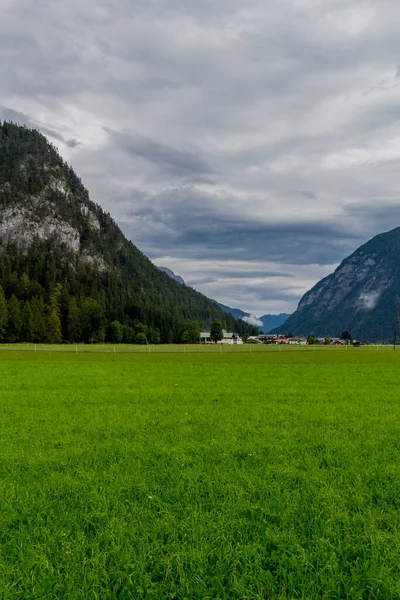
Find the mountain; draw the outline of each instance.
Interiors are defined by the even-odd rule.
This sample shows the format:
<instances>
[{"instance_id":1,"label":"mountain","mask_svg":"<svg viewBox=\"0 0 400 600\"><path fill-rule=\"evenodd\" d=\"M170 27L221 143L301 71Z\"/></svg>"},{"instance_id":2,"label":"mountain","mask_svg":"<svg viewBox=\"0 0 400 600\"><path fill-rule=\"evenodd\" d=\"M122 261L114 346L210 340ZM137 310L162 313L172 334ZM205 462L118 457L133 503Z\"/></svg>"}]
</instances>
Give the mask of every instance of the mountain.
<instances>
[{"instance_id":1,"label":"mountain","mask_svg":"<svg viewBox=\"0 0 400 600\"><path fill-rule=\"evenodd\" d=\"M333 273L319 282L308 292L302 298L295 313L285 323L284 330L300 335L311 333L320 336L340 336L341 332L347 329L355 338L373 341L382 339L391 340L393 336L396 318L400 312L400 227L378 235L356 250L352 255L345 259ZM280 327L276 331L281 332L284 328Z\"/></svg>"},{"instance_id":2,"label":"mountain","mask_svg":"<svg viewBox=\"0 0 400 600\"><path fill-rule=\"evenodd\" d=\"M160 266L156 267L161 271L165 273L169 277L178 283L182 285L185 285L185 282L182 277L181 277L177 275L171 270L165 267Z\"/></svg>"},{"instance_id":3,"label":"mountain","mask_svg":"<svg viewBox=\"0 0 400 600\"><path fill-rule=\"evenodd\" d=\"M187 338L186 332L198 328L208 328L214 318L222 319L225 327L242 335L254 333L255 329L225 313L209 299L189 287L180 285L162 272L127 239L108 213L91 201L87 191L73 169L64 162L55 148L39 132L7 122L0 122L0 338L4 341L103 341L129 341L176 342Z\"/></svg>"},{"instance_id":4,"label":"mountain","mask_svg":"<svg viewBox=\"0 0 400 600\"><path fill-rule=\"evenodd\" d=\"M269 333L271 330L284 324L290 316L289 314L285 313L281 313L277 315L267 314L260 317L259 316L259 320L262 321L263 325L262 329L265 333Z\"/></svg>"},{"instance_id":5,"label":"mountain","mask_svg":"<svg viewBox=\"0 0 400 600\"><path fill-rule=\"evenodd\" d=\"M236 308L231 308L225 305L214 300L215 303L225 312L232 315L236 319L241 319L244 317L248 317L251 315L250 314Z\"/></svg>"},{"instance_id":6,"label":"mountain","mask_svg":"<svg viewBox=\"0 0 400 600\"><path fill-rule=\"evenodd\" d=\"M218 306L223 310L228 313L232 315L237 319L242 319L251 318L262 322L262 325L257 325L258 329L268 334L271 329L278 327L286 321L290 315L285 313L277 315L266 314L259 318L255 317L248 313L236 308L231 308L221 303L217 302Z\"/></svg>"}]
</instances>

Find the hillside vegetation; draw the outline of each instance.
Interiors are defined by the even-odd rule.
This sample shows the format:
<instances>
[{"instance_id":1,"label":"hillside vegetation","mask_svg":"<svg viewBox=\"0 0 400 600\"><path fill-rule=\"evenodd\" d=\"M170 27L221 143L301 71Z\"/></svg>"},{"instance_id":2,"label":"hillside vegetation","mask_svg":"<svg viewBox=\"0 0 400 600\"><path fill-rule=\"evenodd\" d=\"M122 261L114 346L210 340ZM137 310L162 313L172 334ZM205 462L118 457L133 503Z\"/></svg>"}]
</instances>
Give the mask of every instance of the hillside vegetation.
<instances>
[{"instance_id":1,"label":"hillside vegetation","mask_svg":"<svg viewBox=\"0 0 400 600\"><path fill-rule=\"evenodd\" d=\"M213 319L219 318L225 327L242 335L256 333L256 329L227 315L213 302L191 288L175 282L162 272L127 239L108 213L90 200L88 192L72 168L63 161L55 148L39 132L4 121L0 126L0 341L60 342L99 341L177 342L188 338L187 332L210 326Z\"/></svg>"}]
</instances>

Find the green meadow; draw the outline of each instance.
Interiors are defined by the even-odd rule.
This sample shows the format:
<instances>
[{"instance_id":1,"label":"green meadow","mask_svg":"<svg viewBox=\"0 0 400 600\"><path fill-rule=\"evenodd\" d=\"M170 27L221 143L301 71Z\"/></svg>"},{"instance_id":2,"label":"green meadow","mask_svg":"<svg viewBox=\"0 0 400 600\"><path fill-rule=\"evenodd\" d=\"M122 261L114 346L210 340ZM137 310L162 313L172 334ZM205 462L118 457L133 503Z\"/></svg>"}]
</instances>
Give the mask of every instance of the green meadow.
<instances>
[{"instance_id":1,"label":"green meadow","mask_svg":"<svg viewBox=\"0 0 400 600\"><path fill-rule=\"evenodd\" d=\"M5 600L218 599L234 600L305 599L400 599L400 349L380 348L253 348L245 347L228 349L156 349L124 352L122 348L86 352L81 348L68 351L36 351L32 348L0 349L0 598Z\"/></svg>"}]
</instances>

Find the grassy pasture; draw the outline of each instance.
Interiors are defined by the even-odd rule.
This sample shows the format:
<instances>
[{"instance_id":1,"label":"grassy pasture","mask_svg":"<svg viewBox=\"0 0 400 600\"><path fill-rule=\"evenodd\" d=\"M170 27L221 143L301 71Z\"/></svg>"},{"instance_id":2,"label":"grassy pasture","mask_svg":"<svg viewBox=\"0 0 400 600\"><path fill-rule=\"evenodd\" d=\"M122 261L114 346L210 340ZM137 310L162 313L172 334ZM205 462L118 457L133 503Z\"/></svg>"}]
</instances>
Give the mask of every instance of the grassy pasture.
<instances>
[{"instance_id":1,"label":"grassy pasture","mask_svg":"<svg viewBox=\"0 0 400 600\"><path fill-rule=\"evenodd\" d=\"M229 599L400 599L400 350L360 348L277 349L241 348L192 352L138 351L52 352L21 349L0 349L0 598L5 600L82 599Z\"/></svg>"}]
</instances>

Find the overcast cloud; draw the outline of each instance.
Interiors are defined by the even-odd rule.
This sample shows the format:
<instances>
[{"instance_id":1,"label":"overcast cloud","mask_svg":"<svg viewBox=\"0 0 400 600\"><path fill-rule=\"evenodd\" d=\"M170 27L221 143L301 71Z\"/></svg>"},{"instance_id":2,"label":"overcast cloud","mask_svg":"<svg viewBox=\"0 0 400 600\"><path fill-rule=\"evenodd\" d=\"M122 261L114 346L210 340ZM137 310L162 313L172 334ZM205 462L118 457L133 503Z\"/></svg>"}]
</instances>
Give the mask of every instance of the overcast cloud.
<instances>
[{"instance_id":1,"label":"overcast cloud","mask_svg":"<svg viewBox=\"0 0 400 600\"><path fill-rule=\"evenodd\" d=\"M202 0L0 0L0 81L0 116L36 127L49 137L83 180L93 199L109 211L132 241L157 264L167 266L208 296L256 315L294 310L301 295L361 244L374 235L400 225L400 13L396 0Z\"/></svg>"}]
</instances>

